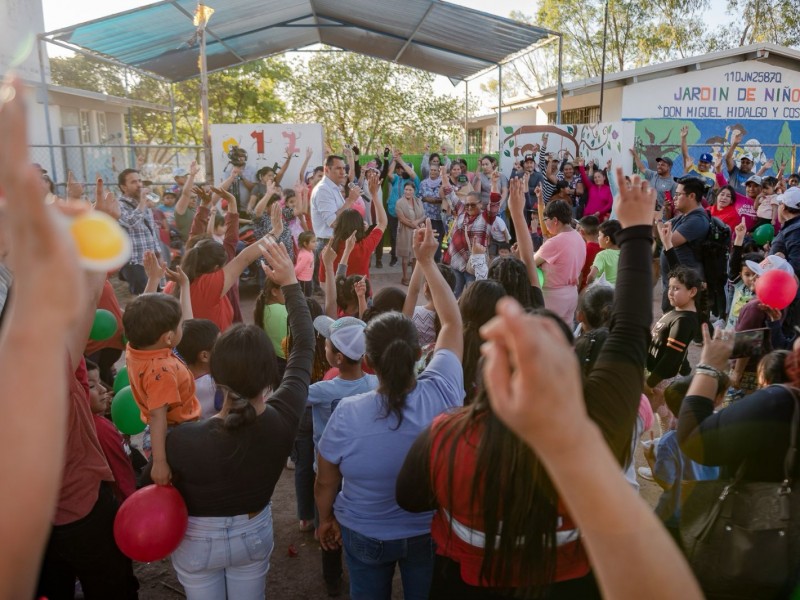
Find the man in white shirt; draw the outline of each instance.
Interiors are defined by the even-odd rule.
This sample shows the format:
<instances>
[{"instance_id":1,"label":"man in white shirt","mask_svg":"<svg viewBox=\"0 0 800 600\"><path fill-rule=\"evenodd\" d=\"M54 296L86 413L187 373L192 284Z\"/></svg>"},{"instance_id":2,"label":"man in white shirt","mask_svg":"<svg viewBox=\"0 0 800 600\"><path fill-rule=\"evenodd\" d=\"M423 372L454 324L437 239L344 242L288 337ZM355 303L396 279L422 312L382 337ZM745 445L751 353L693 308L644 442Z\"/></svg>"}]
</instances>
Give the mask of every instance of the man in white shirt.
<instances>
[{"instance_id":1,"label":"man in white shirt","mask_svg":"<svg viewBox=\"0 0 800 600\"><path fill-rule=\"evenodd\" d=\"M311 192L310 203L312 226L317 239L317 244L315 249L314 282L318 287L319 256L322 250L333 235L333 230L336 220L341 213L348 208L352 208L353 202L361 195L358 187L353 188L347 200L342 194L341 187L347 181L344 158L337 155L329 155L326 160L324 168L324 175Z\"/></svg>"}]
</instances>

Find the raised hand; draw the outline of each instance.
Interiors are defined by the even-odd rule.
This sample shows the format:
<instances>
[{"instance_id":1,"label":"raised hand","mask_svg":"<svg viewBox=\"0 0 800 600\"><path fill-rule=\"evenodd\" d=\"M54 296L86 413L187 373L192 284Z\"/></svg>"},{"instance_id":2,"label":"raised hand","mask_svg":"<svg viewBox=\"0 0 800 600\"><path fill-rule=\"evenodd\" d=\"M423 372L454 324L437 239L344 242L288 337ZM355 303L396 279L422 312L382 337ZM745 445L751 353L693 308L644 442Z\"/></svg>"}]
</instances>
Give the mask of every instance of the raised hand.
<instances>
[{"instance_id":1,"label":"raised hand","mask_svg":"<svg viewBox=\"0 0 800 600\"><path fill-rule=\"evenodd\" d=\"M84 186L80 183L75 180L73 174L71 170L68 171L67 186L67 200L81 200L84 195Z\"/></svg>"},{"instance_id":2,"label":"raised hand","mask_svg":"<svg viewBox=\"0 0 800 600\"><path fill-rule=\"evenodd\" d=\"M196 177L199 172L200 169L198 163L197 165L197 161L193 160L190 165L189 169L189 173L193 178Z\"/></svg>"},{"instance_id":3,"label":"raised hand","mask_svg":"<svg viewBox=\"0 0 800 600\"><path fill-rule=\"evenodd\" d=\"M425 227L418 229L413 232L413 244L412 244L414 255L418 261L422 262L427 261L433 262L434 256L438 247L438 243L432 229L430 219L426 219Z\"/></svg>"},{"instance_id":4,"label":"raised hand","mask_svg":"<svg viewBox=\"0 0 800 600\"><path fill-rule=\"evenodd\" d=\"M153 251L148 250L144 252L143 261L143 265L148 278L148 280L160 280L164 275L166 269L164 263L160 262Z\"/></svg>"},{"instance_id":5,"label":"raised hand","mask_svg":"<svg viewBox=\"0 0 800 600\"><path fill-rule=\"evenodd\" d=\"M211 194L206 193L202 187L194 185L191 191L198 196L201 201L201 205L207 207L213 204ZM216 188L210 188L216 193L221 196L219 192L215 191Z\"/></svg>"},{"instance_id":6,"label":"raised hand","mask_svg":"<svg viewBox=\"0 0 800 600\"><path fill-rule=\"evenodd\" d=\"M523 181L516 177L509 181L509 186L508 207L511 214L521 213L524 212L524 202L525 204Z\"/></svg>"},{"instance_id":7,"label":"raised hand","mask_svg":"<svg viewBox=\"0 0 800 600\"><path fill-rule=\"evenodd\" d=\"M165 263L162 263L164 269L164 273L167 278L168 279L175 282L179 287L184 288L190 286L190 282L188 277L179 265L174 271L167 268Z\"/></svg>"},{"instance_id":8,"label":"raised hand","mask_svg":"<svg viewBox=\"0 0 800 600\"><path fill-rule=\"evenodd\" d=\"M733 332L722 329L716 329L712 338L708 326L705 322L701 327L702 329L703 345L700 358L700 363L709 365L721 371L725 371L728 366L728 362L734 346Z\"/></svg>"},{"instance_id":9,"label":"raised hand","mask_svg":"<svg viewBox=\"0 0 800 600\"><path fill-rule=\"evenodd\" d=\"M658 233L663 245L665 250L669 250L673 247L672 240L672 225L671 221L667 221L662 223L657 223L657 227Z\"/></svg>"},{"instance_id":10,"label":"raised hand","mask_svg":"<svg viewBox=\"0 0 800 600\"><path fill-rule=\"evenodd\" d=\"M265 262L262 266L265 273L270 279L281 286L289 285L297 283L293 264L284 245L270 240L260 242L259 246L263 255Z\"/></svg>"},{"instance_id":11,"label":"raised hand","mask_svg":"<svg viewBox=\"0 0 800 600\"><path fill-rule=\"evenodd\" d=\"M354 290L357 297L361 298L365 297L366 293L366 276L364 276L354 284Z\"/></svg>"},{"instance_id":12,"label":"raised hand","mask_svg":"<svg viewBox=\"0 0 800 600\"><path fill-rule=\"evenodd\" d=\"M617 218L624 228L639 225L652 225L652 219L656 204L656 190L650 187L649 183L635 174L631 180L631 187L621 186L619 192L619 200L617 208ZM625 178L622 168L617 167L616 171L617 181L624 182Z\"/></svg>"},{"instance_id":13,"label":"raised hand","mask_svg":"<svg viewBox=\"0 0 800 600\"><path fill-rule=\"evenodd\" d=\"M356 202L360 198L361 194L361 188L355 184L353 187L349 188L347 199L351 204Z\"/></svg>"},{"instance_id":14,"label":"raised hand","mask_svg":"<svg viewBox=\"0 0 800 600\"><path fill-rule=\"evenodd\" d=\"M733 132L731 142L733 145L737 145L741 143L743 136L743 132L737 129L736 128Z\"/></svg>"},{"instance_id":15,"label":"raised hand","mask_svg":"<svg viewBox=\"0 0 800 600\"><path fill-rule=\"evenodd\" d=\"M482 245L476 240L474 240L472 246L472 253L475 254L480 254L478 255L486 254L486 248Z\"/></svg>"},{"instance_id":16,"label":"raised hand","mask_svg":"<svg viewBox=\"0 0 800 600\"><path fill-rule=\"evenodd\" d=\"M689 127L685 125L680 130L680 136L681 138L685 138L688 136L689 128Z\"/></svg>"},{"instance_id":17,"label":"raised hand","mask_svg":"<svg viewBox=\"0 0 800 600\"><path fill-rule=\"evenodd\" d=\"M356 241L356 233L354 230L351 235L345 240L345 247L343 255L349 255L355 247Z\"/></svg>"},{"instance_id":18,"label":"raised hand","mask_svg":"<svg viewBox=\"0 0 800 600\"><path fill-rule=\"evenodd\" d=\"M375 171L369 171L366 175L367 183L371 198L375 201L377 201L380 182L379 174Z\"/></svg>"},{"instance_id":19,"label":"raised hand","mask_svg":"<svg viewBox=\"0 0 800 600\"><path fill-rule=\"evenodd\" d=\"M112 191L103 192L102 180L98 179L99 198L96 194L95 210L105 213L117 221L121 217L121 212L119 200Z\"/></svg>"},{"instance_id":20,"label":"raised hand","mask_svg":"<svg viewBox=\"0 0 800 600\"><path fill-rule=\"evenodd\" d=\"M765 161L763 166L767 169L771 169L774 164L774 158L771 158Z\"/></svg>"},{"instance_id":21,"label":"raised hand","mask_svg":"<svg viewBox=\"0 0 800 600\"><path fill-rule=\"evenodd\" d=\"M284 228L282 214L282 209L279 202L275 202L270 210L270 214L272 226L271 234L277 241L281 236Z\"/></svg>"}]
</instances>

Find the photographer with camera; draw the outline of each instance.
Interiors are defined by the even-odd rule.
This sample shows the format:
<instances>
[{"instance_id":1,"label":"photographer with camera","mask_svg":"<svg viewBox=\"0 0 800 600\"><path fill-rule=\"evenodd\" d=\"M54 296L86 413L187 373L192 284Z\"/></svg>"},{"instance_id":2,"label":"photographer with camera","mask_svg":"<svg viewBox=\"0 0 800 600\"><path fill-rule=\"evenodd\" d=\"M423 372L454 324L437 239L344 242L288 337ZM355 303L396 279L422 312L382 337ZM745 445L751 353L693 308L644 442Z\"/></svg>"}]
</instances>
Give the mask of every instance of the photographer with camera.
<instances>
[{"instance_id":1,"label":"photographer with camera","mask_svg":"<svg viewBox=\"0 0 800 600\"><path fill-rule=\"evenodd\" d=\"M247 165L248 155L246 150L238 146L231 146L228 152L228 158L229 162L223 170L223 181L220 188L231 192L237 199L238 206L244 207L248 206L251 192L256 185L254 169Z\"/></svg>"}]
</instances>

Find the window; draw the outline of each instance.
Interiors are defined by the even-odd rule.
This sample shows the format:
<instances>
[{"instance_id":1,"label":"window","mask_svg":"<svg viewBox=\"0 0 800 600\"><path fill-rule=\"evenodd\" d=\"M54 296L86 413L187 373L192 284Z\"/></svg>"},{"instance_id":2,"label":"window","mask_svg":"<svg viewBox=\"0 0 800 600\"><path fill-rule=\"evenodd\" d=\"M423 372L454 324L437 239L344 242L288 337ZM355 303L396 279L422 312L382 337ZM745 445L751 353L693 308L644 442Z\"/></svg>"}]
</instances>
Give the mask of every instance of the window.
<instances>
[{"instance_id":1,"label":"window","mask_svg":"<svg viewBox=\"0 0 800 600\"><path fill-rule=\"evenodd\" d=\"M466 151L467 154L482 153L483 134L483 130L479 128L475 129L468 129L468 147Z\"/></svg>"},{"instance_id":2,"label":"window","mask_svg":"<svg viewBox=\"0 0 800 600\"><path fill-rule=\"evenodd\" d=\"M600 109L599 105L566 110L562 110L561 117L561 123L565 125L584 124L595 123L599 121ZM550 112L548 115L548 124L556 124L556 112Z\"/></svg>"},{"instance_id":3,"label":"window","mask_svg":"<svg viewBox=\"0 0 800 600\"><path fill-rule=\"evenodd\" d=\"M90 115L88 110L80 110L80 140L81 144L90 144L91 142Z\"/></svg>"},{"instance_id":4,"label":"window","mask_svg":"<svg viewBox=\"0 0 800 600\"><path fill-rule=\"evenodd\" d=\"M106 116L105 112L97 112L98 138L98 142L102 144L108 142L107 135L108 137L107 130Z\"/></svg>"}]
</instances>

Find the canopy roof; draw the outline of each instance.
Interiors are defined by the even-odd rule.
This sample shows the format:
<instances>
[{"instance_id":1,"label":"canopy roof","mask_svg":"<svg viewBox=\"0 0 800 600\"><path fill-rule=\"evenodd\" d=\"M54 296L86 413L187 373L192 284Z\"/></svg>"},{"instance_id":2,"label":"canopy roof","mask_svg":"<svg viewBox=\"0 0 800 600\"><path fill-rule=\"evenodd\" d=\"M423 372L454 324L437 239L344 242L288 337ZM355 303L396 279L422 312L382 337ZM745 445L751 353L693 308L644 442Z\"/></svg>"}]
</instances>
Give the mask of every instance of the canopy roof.
<instances>
[{"instance_id":1,"label":"canopy roof","mask_svg":"<svg viewBox=\"0 0 800 600\"><path fill-rule=\"evenodd\" d=\"M216 9L207 26L207 62L209 71L221 70L247 62L320 43L447 76L455 83L473 76L529 49L555 32L438 0L262 0L205 0L204 4ZM197 0L165 0L153 4L47 33L44 39L70 45L175 82L198 76L198 46L189 44L196 30L192 22Z\"/></svg>"}]
</instances>

